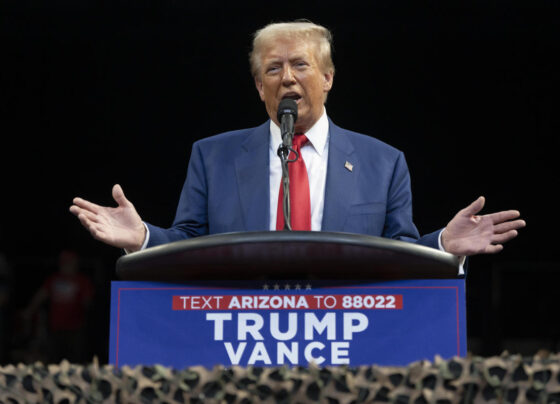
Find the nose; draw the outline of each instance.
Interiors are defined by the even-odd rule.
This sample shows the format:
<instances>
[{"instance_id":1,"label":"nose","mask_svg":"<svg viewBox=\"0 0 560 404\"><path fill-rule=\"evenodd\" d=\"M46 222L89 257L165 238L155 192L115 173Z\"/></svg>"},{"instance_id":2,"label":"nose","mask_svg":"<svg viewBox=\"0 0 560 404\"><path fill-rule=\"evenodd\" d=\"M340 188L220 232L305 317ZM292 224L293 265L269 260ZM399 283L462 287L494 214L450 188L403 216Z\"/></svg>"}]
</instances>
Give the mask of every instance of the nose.
<instances>
[{"instance_id":1,"label":"nose","mask_svg":"<svg viewBox=\"0 0 560 404\"><path fill-rule=\"evenodd\" d=\"M295 80L293 72L290 66L288 65L283 69L282 82L283 85L287 86L291 85L295 83Z\"/></svg>"}]
</instances>

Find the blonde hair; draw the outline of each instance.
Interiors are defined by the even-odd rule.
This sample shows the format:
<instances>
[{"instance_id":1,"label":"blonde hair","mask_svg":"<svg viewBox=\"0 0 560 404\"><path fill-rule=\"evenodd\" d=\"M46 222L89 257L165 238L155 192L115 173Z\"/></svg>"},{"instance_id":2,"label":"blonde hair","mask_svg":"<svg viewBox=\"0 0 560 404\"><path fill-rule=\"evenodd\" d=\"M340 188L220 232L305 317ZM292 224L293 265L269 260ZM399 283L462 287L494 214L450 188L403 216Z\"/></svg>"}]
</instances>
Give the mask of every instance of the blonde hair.
<instances>
[{"instance_id":1,"label":"blonde hair","mask_svg":"<svg viewBox=\"0 0 560 404\"><path fill-rule=\"evenodd\" d=\"M297 20L292 22L274 23L268 25L256 31L253 37L253 46L249 55L252 77L258 77L261 66L261 53L266 46L272 42L280 38L307 40L315 42L316 46L316 58L324 72L331 71L334 75L334 65L332 59L332 34L328 29L320 25L315 24L307 20Z\"/></svg>"}]
</instances>

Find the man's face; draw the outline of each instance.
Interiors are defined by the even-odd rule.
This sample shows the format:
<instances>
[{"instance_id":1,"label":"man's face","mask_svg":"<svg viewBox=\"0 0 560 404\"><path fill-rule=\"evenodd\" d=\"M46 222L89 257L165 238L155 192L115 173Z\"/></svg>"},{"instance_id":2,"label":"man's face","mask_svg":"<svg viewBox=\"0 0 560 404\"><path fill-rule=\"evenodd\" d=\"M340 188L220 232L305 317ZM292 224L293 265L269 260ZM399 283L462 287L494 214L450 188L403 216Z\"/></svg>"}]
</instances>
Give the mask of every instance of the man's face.
<instances>
[{"instance_id":1,"label":"man's face","mask_svg":"<svg viewBox=\"0 0 560 404\"><path fill-rule=\"evenodd\" d=\"M298 107L298 118L295 124L295 133L304 133L312 127L321 116L326 95L333 85L333 72L324 72L316 57L315 43L294 39L292 40L276 40L263 50L261 58L261 69L255 83L261 99L265 104L268 115L278 126L277 114L278 106L282 99L289 98L296 100Z\"/></svg>"}]
</instances>

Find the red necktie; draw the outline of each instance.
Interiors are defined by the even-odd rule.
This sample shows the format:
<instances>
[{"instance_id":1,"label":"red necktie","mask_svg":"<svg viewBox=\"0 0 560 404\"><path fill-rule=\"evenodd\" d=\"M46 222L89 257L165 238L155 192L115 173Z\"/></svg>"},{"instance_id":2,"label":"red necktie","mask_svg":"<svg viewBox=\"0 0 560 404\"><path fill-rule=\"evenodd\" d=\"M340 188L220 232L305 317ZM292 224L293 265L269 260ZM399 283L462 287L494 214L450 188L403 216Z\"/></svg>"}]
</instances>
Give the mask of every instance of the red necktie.
<instances>
[{"instance_id":1,"label":"red necktie","mask_svg":"<svg viewBox=\"0 0 560 404\"><path fill-rule=\"evenodd\" d=\"M298 160L288 164L290 197L291 220L292 230L311 231L311 225L310 191L307 170L300 149L308 140L304 134L295 134L293 141L293 148L299 155ZM277 212L277 230L284 230L283 200L283 188L281 182L280 187ZM295 154L291 151L288 158L293 161Z\"/></svg>"}]
</instances>

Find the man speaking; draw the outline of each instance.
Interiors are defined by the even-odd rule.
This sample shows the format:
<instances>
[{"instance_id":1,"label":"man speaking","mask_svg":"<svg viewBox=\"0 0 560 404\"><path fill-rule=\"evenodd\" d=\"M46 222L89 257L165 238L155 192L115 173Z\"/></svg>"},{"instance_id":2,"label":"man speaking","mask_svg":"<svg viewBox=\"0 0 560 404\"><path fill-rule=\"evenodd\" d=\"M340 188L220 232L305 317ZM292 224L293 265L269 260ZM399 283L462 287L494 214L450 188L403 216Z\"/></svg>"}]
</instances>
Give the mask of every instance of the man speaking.
<instances>
[{"instance_id":1,"label":"man speaking","mask_svg":"<svg viewBox=\"0 0 560 404\"><path fill-rule=\"evenodd\" d=\"M293 230L337 231L372 235L418 243L462 256L501 251L503 243L515 237L525 223L514 210L478 216L486 201L481 197L459 212L442 230L420 237L412 219L412 202L409 172L402 152L372 137L340 128L326 115L325 102L333 85L334 67L331 56L331 33L325 28L307 21L271 24L256 32L250 57L251 70L259 96L264 103L270 120L258 127L224 133L198 141L194 144L175 219L171 228L165 229L143 222L131 202L127 200L120 186L114 185L112 192L118 207L104 207L76 197L70 210L96 239L130 252L186 238L226 232L280 230L284 228L282 177L282 166L277 154L278 146L283 143L278 115L279 104L286 99L294 100L297 105L297 119L294 125L293 147L288 159L297 160L289 165L291 220Z\"/></svg>"}]
</instances>

